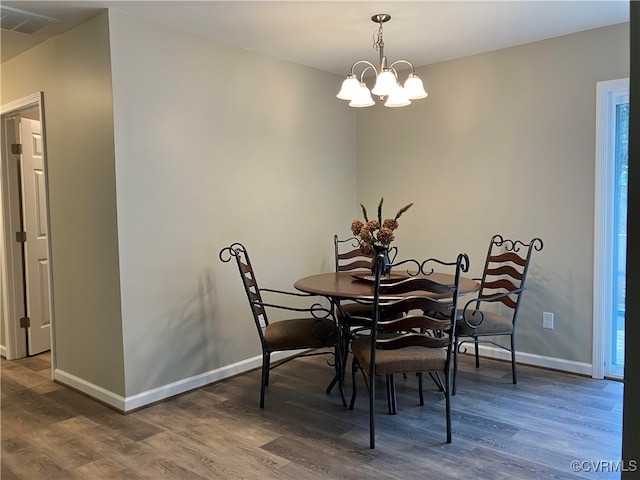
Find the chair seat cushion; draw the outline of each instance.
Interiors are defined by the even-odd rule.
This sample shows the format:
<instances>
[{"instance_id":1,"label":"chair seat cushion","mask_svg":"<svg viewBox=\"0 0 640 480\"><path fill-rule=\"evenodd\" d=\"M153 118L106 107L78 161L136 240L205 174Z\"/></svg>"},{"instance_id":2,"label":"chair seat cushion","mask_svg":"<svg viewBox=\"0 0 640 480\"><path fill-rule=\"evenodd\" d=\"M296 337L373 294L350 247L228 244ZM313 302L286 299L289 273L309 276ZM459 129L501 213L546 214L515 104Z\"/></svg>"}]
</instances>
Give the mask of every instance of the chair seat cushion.
<instances>
[{"instance_id":1,"label":"chair seat cushion","mask_svg":"<svg viewBox=\"0 0 640 480\"><path fill-rule=\"evenodd\" d=\"M445 348L433 348L414 346L391 350L376 350L376 374L383 374L417 372L445 371L447 354ZM353 340L351 347L353 354L357 359L361 366L365 371L369 371L371 360L370 356L371 350L371 336L360 336Z\"/></svg>"},{"instance_id":2,"label":"chair seat cushion","mask_svg":"<svg viewBox=\"0 0 640 480\"><path fill-rule=\"evenodd\" d=\"M325 318L321 319L313 318L299 318L273 322L268 325L264 331L264 337L267 351L302 348L312 348L335 345L338 341L339 337L339 330L333 320Z\"/></svg>"},{"instance_id":3,"label":"chair seat cushion","mask_svg":"<svg viewBox=\"0 0 640 480\"><path fill-rule=\"evenodd\" d=\"M458 335L469 336L484 334L511 334L513 331L513 324L511 319L495 313L482 310L483 317L474 310L469 309L466 313L466 317L469 323L473 325L479 324L478 328L471 328L461 317L463 314L463 309L458 311L460 318L456 324L456 330Z\"/></svg>"}]
</instances>

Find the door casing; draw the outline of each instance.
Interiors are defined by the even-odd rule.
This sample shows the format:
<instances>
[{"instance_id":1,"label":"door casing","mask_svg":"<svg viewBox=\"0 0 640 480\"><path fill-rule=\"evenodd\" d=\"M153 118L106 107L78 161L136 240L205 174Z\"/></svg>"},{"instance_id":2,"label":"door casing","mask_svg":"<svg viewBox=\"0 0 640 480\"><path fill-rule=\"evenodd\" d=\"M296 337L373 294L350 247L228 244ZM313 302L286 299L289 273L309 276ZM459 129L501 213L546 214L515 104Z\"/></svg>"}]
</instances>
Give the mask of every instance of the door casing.
<instances>
[{"instance_id":1,"label":"door casing","mask_svg":"<svg viewBox=\"0 0 640 480\"><path fill-rule=\"evenodd\" d=\"M17 279L22 278L22 254L20 246L15 240L16 224L16 204L20 199L11 182L15 179L15 173L12 172L10 158L11 144L18 136L8 119L12 116L31 109L38 109L42 130L42 137L44 156L43 166L45 183L45 197L47 216L47 231L50 232L48 171L46 149L46 131L44 111L44 92L38 92L0 107L1 122L3 130L2 141L2 153L3 159L0 171L0 213L2 220L0 224L0 246L2 253L0 260L0 273L2 280L0 284L2 290L0 310L4 320L5 343L2 353L7 359L17 359L27 355L26 333L19 325L20 312L25 308L19 303L21 284ZM50 264L49 273L49 309L51 313L51 326L52 372L55 367L55 327L53 301L53 281L51 257L51 238L49 234L47 244L47 252Z\"/></svg>"}]
</instances>

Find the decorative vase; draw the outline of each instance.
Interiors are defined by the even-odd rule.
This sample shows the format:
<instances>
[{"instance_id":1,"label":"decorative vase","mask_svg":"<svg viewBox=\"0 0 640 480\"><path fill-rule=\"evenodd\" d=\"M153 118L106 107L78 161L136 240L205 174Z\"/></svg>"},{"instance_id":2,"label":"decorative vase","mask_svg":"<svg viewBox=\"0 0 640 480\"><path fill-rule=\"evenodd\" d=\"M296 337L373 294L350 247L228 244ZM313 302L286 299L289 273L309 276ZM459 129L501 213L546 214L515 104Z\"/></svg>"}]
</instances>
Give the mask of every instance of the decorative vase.
<instances>
[{"instance_id":1,"label":"decorative vase","mask_svg":"<svg viewBox=\"0 0 640 480\"><path fill-rule=\"evenodd\" d=\"M377 257L382 253L384 261L383 264L383 269L380 275L387 275L390 273L392 261L389 254L389 247L385 246L377 245L373 245L374 255L372 260L371 267L372 275L375 276L376 275L377 261Z\"/></svg>"}]
</instances>

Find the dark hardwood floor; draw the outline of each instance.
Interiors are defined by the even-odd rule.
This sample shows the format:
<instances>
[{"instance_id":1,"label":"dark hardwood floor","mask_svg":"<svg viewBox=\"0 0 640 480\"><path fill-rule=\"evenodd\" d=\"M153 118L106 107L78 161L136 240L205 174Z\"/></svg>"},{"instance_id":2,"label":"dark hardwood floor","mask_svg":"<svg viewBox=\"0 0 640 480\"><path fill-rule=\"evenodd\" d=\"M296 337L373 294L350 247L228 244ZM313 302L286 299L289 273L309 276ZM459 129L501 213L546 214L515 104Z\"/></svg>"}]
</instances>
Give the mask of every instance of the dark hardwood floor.
<instances>
[{"instance_id":1,"label":"dark hardwood floor","mask_svg":"<svg viewBox=\"0 0 640 480\"><path fill-rule=\"evenodd\" d=\"M598 380L519 365L519 385L511 385L509 363L483 359L478 371L467 357L462 360L458 391L452 402L453 444L445 444L444 400L431 381L426 382L425 407L418 406L417 377L397 378L399 415L387 416L383 382L379 382L376 450L368 449L368 418L366 390L360 379L360 393L354 412L341 405L337 391L328 396L323 392L333 372L322 356L296 360L273 371L264 411L258 408L259 371L253 371L124 415L50 381L47 355L14 361L1 360L1 480L78 479L295 479L531 479L620 478L614 467L621 457L622 382ZM572 472L571 461L580 461L581 471Z\"/></svg>"}]
</instances>

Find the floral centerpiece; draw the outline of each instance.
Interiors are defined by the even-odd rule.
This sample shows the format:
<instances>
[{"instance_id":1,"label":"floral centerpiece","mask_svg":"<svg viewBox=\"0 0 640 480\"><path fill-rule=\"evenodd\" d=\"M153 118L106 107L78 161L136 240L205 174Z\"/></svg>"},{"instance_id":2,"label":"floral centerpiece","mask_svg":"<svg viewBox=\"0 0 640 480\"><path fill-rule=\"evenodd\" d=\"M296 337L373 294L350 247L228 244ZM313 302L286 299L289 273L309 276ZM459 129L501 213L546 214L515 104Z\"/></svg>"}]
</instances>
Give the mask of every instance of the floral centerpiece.
<instances>
[{"instance_id":1,"label":"floral centerpiece","mask_svg":"<svg viewBox=\"0 0 640 480\"><path fill-rule=\"evenodd\" d=\"M376 252L376 247L388 249L390 245L395 239L394 233L398 226L398 220L402 214L406 212L413 204L413 202L401 208L396 214L394 218L390 218L382 219L382 214L383 198L381 198L377 210L377 218L369 220L366 209L362 203L361 206L365 223L357 219L352 222L351 227L351 231L360 240L360 248L363 253L367 255L372 255Z\"/></svg>"}]
</instances>

